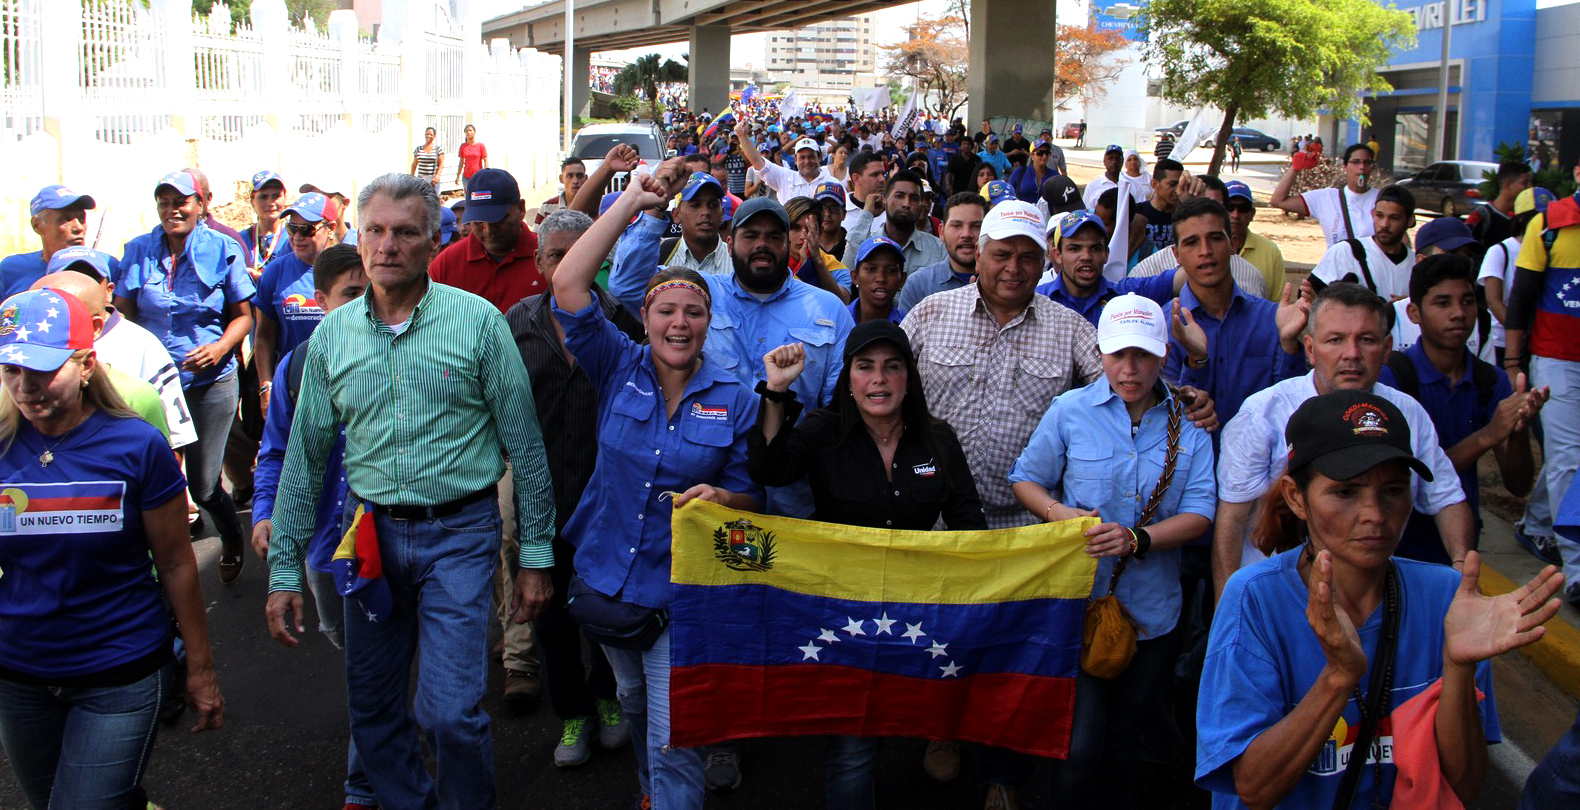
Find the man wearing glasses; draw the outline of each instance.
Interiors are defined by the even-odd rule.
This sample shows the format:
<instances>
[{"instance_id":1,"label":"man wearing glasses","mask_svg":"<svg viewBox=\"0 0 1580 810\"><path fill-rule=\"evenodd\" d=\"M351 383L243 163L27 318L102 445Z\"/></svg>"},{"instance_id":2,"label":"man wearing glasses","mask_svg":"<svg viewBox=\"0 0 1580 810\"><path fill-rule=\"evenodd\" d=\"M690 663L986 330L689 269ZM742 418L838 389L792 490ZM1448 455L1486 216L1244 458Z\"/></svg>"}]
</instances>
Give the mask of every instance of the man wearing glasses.
<instances>
[{"instance_id":1,"label":"man wearing glasses","mask_svg":"<svg viewBox=\"0 0 1580 810\"><path fill-rule=\"evenodd\" d=\"M275 256L265 267L257 283L258 293L256 300L260 315L254 345L254 356L258 371L263 408L267 410L270 383L273 379L278 359L308 339L325 313L316 303L312 267L320 252L335 243L335 228L342 215L337 200L319 192L305 193L282 212L289 249L276 251Z\"/></svg>"},{"instance_id":2,"label":"man wearing glasses","mask_svg":"<svg viewBox=\"0 0 1580 810\"><path fill-rule=\"evenodd\" d=\"M1372 213L1378 190L1370 186L1370 178L1376 166L1375 153L1365 144L1351 144L1343 153L1342 164L1345 174L1345 185L1339 188L1325 188L1292 195L1290 191L1298 171L1293 164L1283 175L1271 194L1270 204L1285 211L1317 219L1322 228L1329 246L1350 239L1358 239L1373 235Z\"/></svg>"}]
</instances>

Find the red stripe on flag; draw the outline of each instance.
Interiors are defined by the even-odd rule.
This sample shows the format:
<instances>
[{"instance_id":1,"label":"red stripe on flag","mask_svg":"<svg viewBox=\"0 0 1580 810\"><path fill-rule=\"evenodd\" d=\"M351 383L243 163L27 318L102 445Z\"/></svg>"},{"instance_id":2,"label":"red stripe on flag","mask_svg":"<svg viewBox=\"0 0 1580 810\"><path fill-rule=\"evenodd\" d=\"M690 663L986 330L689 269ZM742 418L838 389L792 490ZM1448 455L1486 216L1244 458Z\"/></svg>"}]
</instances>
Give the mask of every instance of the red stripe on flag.
<instances>
[{"instance_id":1,"label":"red stripe on flag","mask_svg":"<svg viewBox=\"0 0 1580 810\"><path fill-rule=\"evenodd\" d=\"M28 501L27 512L89 511L87 510L113 510L121 508L121 498L117 495L107 495L105 496L90 496L47 498L34 498Z\"/></svg>"},{"instance_id":2,"label":"red stripe on flag","mask_svg":"<svg viewBox=\"0 0 1580 810\"><path fill-rule=\"evenodd\" d=\"M982 673L955 679L924 679L879 673L847 666L816 664L769 666L706 664L671 669L672 745L697 746L730 739L811 735L898 736L977 742L1041 756L1064 758L1069 751L1076 680L1014 673Z\"/></svg>"}]
</instances>

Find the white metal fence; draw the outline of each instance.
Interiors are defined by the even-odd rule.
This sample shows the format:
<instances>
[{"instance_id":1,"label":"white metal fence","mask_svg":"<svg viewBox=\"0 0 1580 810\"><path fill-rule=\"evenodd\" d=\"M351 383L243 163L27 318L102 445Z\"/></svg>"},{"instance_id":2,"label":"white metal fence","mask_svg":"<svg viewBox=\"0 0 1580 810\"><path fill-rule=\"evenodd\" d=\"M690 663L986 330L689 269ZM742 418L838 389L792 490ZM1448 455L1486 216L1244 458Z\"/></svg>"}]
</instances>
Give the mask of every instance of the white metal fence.
<instances>
[{"instance_id":1,"label":"white metal fence","mask_svg":"<svg viewBox=\"0 0 1580 810\"><path fill-rule=\"evenodd\" d=\"M29 246L25 201L41 186L60 181L87 188L102 203L130 187L126 204L109 206L135 226L152 225L145 185L172 168L200 164L214 181L217 203L232 195L231 182L266 167L305 179L329 176L349 189L383 171L405 170L426 126L435 126L446 152L453 154L470 122L490 148L490 164L511 169L526 188L552 179L557 142L560 59L528 50L511 50L503 40L484 45L477 23L458 24L443 0L383 0L389 42L361 34L351 11L335 12L328 21L290 20L280 0L253 0L248 19L233 23L231 7L218 1L193 13L194 0L0 0L0 148L19 157L7 167L19 167L8 189L0 189L0 254Z\"/></svg>"}]
</instances>

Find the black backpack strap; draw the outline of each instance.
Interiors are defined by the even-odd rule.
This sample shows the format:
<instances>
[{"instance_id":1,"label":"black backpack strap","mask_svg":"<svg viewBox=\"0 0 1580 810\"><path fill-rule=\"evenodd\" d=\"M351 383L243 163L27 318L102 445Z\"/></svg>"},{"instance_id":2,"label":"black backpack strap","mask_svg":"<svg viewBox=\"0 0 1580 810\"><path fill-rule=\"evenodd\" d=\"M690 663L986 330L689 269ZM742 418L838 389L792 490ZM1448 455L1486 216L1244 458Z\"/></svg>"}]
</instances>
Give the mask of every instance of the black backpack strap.
<instances>
[{"instance_id":1,"label":"black backpack strap","mask_svg":"<svg viewBox=\"0 0 1580 810\"><path fill-rule=\"evenodd\" d=\"M1406 354L1401 351L1391 352L1385 364L1393 373L1395 378L1395 388L1414 399L1419 400L1420 390L1420 380L1419 375L1414 365Z\"/></svg>"},{"instance_id":2,"label":"black backpack strap","mask_svg":"<svg viewBox=\"0 0 1580 810\"><path fill-rule=\"evenodd\" d=\"M290 398L290 402L293 407L300 402L299 397L308 353L306 349L308 344L304 342L290 352L287 373L287 388Z\"/></svg>"},{"instance_id":3,"label":"black backpack strap","mask_svg":"<svg viewBox=\"0 0 1580 810\"><path fill-rule=\"evenodd\" d=\"M1472 381L1477 388L1478 404L1484 412L1491 405L1496 383L1501 372L1491 364L1472 354L1468 355Z\"/></svg>"},{"instance_id":4,"label":"black backpack strap","mask_svg":"<svg viewBox=\"0 0 1580 810\"><path fill-rule=\"evenodd\" d=\"M1365 285L1374 292L1378 292L1369 264L1364 244L1360 239L1350 238L1345 241L1350 247L1353 256L1357 262L1363 275Z\"/></svg>"}]
</instances>

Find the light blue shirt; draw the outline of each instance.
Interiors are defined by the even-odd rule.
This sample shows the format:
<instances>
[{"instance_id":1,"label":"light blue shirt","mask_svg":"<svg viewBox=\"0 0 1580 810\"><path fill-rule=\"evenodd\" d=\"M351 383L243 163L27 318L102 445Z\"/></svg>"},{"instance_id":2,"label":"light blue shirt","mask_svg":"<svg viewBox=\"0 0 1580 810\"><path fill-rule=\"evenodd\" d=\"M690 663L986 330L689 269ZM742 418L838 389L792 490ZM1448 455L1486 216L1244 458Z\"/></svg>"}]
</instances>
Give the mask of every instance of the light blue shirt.
<instances>
[{"instance_id":1,"label":"light blue shirt","mask_svg":"<svg viewBox=\"0 0 1580 810\"><path fill-rule=\"evenodd\" d=\"M896 309L907 312L921 302L925 297L934 293L959 288L971 283L975 276L956 273L947 258L942 261L917 269L907 276L896 302Z\"/></svg>"},{"instance_id":2,"label":"light blue shirt","mask_svg":"<svg viewBox=\"0 0 1580 810\"><path fill-rule=\"evenodd\" d=\"M1011 484L1029 480L1047 488L1062 504L1079 509L1096 509L1101 520L1133 527L1161 477L1167 452L1168 397L1146 412L1134 437L1126 406L1104 378L1056 397L1008 474ZM1144 560L1132 559L1120 581L1117 596L1140 625L1140 638L1158 638L1173 629L1180 613L1179 548L1151 551ZM1213 452L1207 433L1183 417L1173 481L1152 522L1188 512L1212 519L1216 505ZM1103 557L1099 562L1092 597L1105 596L1117 557Z\"/></svg>"}]
</instances>

